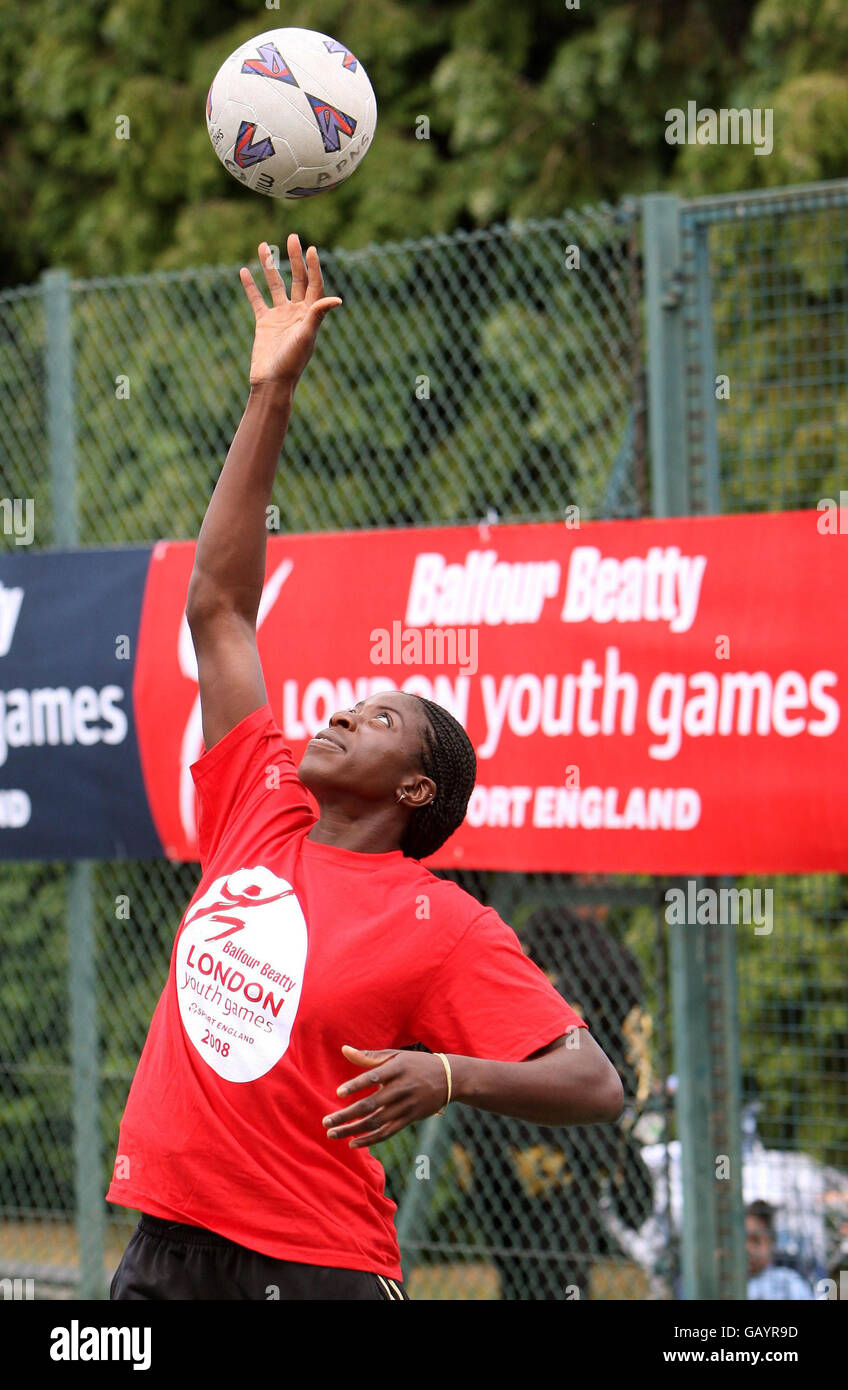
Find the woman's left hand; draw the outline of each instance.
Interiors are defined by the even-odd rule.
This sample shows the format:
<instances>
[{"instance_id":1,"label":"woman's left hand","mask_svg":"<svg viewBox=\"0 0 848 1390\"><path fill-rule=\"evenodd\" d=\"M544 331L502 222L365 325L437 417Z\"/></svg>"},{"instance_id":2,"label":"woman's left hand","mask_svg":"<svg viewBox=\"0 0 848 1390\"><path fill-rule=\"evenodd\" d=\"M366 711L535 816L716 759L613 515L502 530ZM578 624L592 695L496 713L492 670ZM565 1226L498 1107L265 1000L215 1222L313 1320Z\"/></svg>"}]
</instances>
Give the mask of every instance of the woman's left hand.
<instances>
[{"instance_id":1,"label":"woman's left hand","mask_svg":"<svg viewBox=\"0 0 848 1390\"><path fill-rule=\"evenodd\" d=\"M324 1118L323 1123L330 1139L344 1139L352 1136L350 1147L362 1147L383 1141L414 1121L434 1114L444 1106L447 1096L447 1080L444 1065L439 1057L429 1052L397 1050L362 1050L345 1045L341 1051L350 1062L364 1069L363 1074L339 1086L337 1094L342 1098L378 1086L372 1094Z\"/></svg>"}]
</instances>

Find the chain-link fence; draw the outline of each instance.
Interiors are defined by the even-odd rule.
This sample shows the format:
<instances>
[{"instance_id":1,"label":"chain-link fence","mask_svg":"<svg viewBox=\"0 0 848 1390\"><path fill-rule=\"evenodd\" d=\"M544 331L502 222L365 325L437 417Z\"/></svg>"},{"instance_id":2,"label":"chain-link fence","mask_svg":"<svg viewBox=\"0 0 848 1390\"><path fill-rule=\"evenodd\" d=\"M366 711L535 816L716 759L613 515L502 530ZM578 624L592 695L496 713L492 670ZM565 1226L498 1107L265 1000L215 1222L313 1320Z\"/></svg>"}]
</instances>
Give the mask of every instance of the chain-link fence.
<instances>
[{"instance_id":1,"label":"chain-link fence","mask_svg":"<svg viewBox=\"0 0 848 1390\"><path fill-rule=\"evenodd\" d=\"M657 459L648 460L646 321L679 305L686 318L684 437L677 440L695 510L710 510L720 464L726 510L783 506L784 492L763 493L770 448L780 477L793 389L810 429L846 387L834 265L848 256L848 229L797 204L808 234L784 232L784 207L746 240L737 223L705 218L710 256L684 219L681 260L645 277L642 206L635 203L545 221L322 257L327 289L346 301L303 380L274 496L286 530L555 518L576 502L584 518L649 515L657 506ZM413 1298L669 1298L681 1295L680 1238L686 1236L674 1087L673 972L686 966L670 957L660 880L464 872L451 875L515 926L527 949L581 1013L622 1074L627 1104L618 1124L553 1131L457 1108L381 1146ZM167 968L172 938L196 883L197 867L155 861L92 865L7 865L0 890L0 1076L0 1275L34 1278L42 1294L96 1292L117 1260L133 1223L103 1203L123 1102ZM251 324L234 268L79 283L54 272L37 288L0 295L0 490L35 499L36 546L121 544L195 535L243 406ZM735 1032L745 1089L746 1163L766 1149L808 1165L831 1195L843 1190L834 1095L846 1071L845 932L840 913L841 879L789 880L784 931L775 933L768 968L737 941L741 1028ZM734 1052L713 1046L706 1104L714 1139L730 1148L739 1135ZM705 997L734 1027L736 962L719 933ZM721 1296L739 1296L739 1205L718 1203L716 1232L728 1254L718 1282ZM826 1203L807 1186L792 1207L811 1231ZM814 505L829 474L810 467L792 505ZM769 297L750 279L745 247L777 276ZM727 402L703 387L713 363L732 380ZM764 335L787 369L775 397ZM833 1252L834 1230L813 1241L819 1266ZM116 916L117 900L130 902L129 920ZM807 1233L804 1272L814 1272Z\"/></svg>"},{"instance_id":2,"label":"chain-link fence","mask_svg":"<svg viewBox=\"0 0 848 1390\"><path fill-rule=\"evenodd\" d=\"M680 208L682 309L686 331L686 425L692 511L769 511L814 508L826 497L838 503L845 484L845 442L848 419L848 184L841 182L698 200ZM833 875L741 879L738 884L772 892L774 931L755 940L749 929L735 940L745 1201L766 1200L775 1210L775 1233L782 1260L814 1282L834 1268L848 1266L848 1140L840 1114L848 1073L848 936L845 879ZM719 1211L718 1245L729 1247L728 1213Z\"/></svg>"}]
</instances>

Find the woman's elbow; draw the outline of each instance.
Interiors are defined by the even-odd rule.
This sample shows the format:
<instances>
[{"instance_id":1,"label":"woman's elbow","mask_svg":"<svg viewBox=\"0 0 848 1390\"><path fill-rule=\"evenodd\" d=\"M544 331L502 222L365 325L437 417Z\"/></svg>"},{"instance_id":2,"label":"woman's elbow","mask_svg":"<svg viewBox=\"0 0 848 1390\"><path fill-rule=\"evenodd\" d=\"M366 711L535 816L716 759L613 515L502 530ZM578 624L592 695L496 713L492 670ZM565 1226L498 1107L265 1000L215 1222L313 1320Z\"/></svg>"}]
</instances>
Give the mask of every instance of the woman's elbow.
<instances>
[{"instance_id":1,"label":"woman's elbow","mask_svg":"<svg viewBox=\"0 0 848 1390\"><path fill-rule=\"evenodd\" d=\"M579 1089L579 1100L575 1094L572 1075L567 1095L563 1097L563 1107L555 1122L562 1125L604 1123L618 1120L624 1108L624 1091L620 1076L611 1063L604 1057L602 1065L594 1065L583 1079Z\"/></svg>"},{"instance_id":2,"label":"woman's elbow","mask_svg":"<svg viewBox=\"0 0 848 1390\"><path fill-rule=\"evenodd\" d=\"M600 1112L597 1119L602 1122L610 1122L617 1121L621 1115L624 1107L624 1090L620 1075L610 1063L599 1090L598 1103Z\"/></svg>"}]
</instances>

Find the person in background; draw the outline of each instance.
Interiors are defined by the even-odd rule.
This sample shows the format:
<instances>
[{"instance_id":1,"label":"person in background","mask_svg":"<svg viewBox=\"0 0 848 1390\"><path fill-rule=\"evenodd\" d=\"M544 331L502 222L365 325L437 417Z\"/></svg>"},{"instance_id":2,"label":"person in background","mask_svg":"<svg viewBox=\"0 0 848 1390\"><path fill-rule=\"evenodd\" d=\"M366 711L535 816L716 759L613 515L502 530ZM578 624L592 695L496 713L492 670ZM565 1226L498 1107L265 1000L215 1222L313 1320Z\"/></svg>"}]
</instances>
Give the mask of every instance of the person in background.
<instances>
[{"instance_id":1,"label":"person in background","mask_svg":"<svg viewBox=\"0 0 848 1390\"><path fill-rule=\"evenodd\" d=\"M747 1300L813 1300L814 1296L811 1288L798 1272L790 1268L774 1264L774 1208L766 1201L754 1201L747 1206L745 1219L748 1272Z\"/></svg>"}]
</instances>

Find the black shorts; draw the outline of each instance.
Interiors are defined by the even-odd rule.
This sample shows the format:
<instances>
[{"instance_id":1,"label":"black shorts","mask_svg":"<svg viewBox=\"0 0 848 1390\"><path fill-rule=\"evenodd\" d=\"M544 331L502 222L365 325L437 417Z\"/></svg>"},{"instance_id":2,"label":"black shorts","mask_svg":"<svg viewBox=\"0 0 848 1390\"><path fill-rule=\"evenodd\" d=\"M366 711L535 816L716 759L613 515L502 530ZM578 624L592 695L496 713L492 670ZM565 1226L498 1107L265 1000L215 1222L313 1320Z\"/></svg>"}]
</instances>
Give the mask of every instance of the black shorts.
<instances>
[{"instance_id":1,"label":"black shorts","mask_svg":"<svg viewBox=\"0 0 848 1390\"><path fill-rule=\"evenodd\" d=\"M399 1282L374 1273L284 1261L252 1251L205 1229L142 1215L115 1273L110 1288L110 1300L260 1300L409 1301Z\"/></svg>"}]
</instances>

